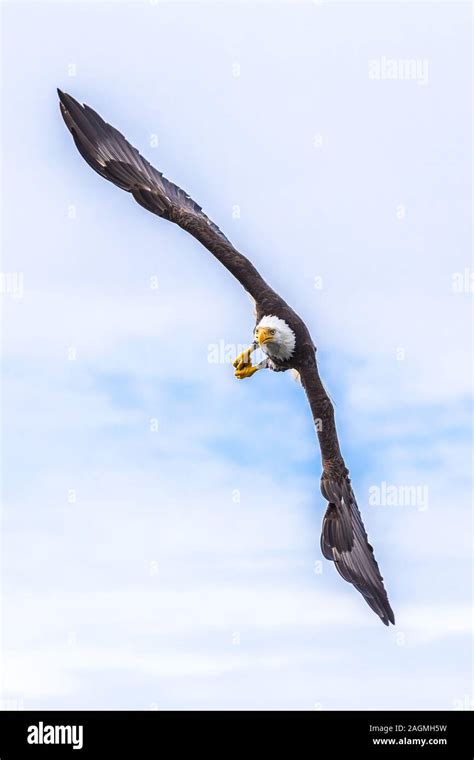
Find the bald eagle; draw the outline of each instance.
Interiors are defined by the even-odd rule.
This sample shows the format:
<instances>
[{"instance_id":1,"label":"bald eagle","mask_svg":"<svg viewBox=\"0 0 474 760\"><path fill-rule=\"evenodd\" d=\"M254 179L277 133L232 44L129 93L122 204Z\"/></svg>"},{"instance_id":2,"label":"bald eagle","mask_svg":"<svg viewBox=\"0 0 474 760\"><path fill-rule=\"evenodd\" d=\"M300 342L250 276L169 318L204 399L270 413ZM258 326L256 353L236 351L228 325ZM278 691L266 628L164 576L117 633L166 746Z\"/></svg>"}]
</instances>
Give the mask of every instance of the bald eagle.
<instances>
[{"instance_id":1,"label":"bald eagle","mask_svg":"<svg viewBox=\"0 0 474 760\"><path fill-rule=\"evenodd\" d=\"M178 225L192 235L228 269L255 301L256 323L251 345L234 360L235 376L242 380L263 369L279 372L291 369L298 373L307 396L317 432L322 458L321 492L328 504L322 525L321 548L325 558L332 561L342 577L356 588L385 625L394 624L394 617L372 547L369 543L352 488L348 470L341 453L335 426L333 407L319 376L316 359L316 349L306 325L290 306L271 288L248 259L238 252L221 231L183 190L168 180L139 154L118 130L107 123L89 106L80 104L71 96L58 90L61 114L82 157L100 175L133 195L134 199L147 210ZM252 355L257 348L261 348L265 358L256 365L252 365Z\"/></svg>"}]
</instances>

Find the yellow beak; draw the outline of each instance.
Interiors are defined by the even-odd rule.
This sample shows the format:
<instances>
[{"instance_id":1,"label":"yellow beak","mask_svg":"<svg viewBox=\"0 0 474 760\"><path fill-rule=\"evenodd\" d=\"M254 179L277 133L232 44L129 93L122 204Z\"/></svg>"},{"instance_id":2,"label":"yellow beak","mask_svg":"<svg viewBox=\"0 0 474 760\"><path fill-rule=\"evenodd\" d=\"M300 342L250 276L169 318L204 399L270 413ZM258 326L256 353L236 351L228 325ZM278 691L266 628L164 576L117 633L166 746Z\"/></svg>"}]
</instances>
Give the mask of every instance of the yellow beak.
<instances>
[{"instance_id":1,"label":"yellow beak","mask_svg":"<svg viewBox=\"0 0 474 760\"><path fill-rule=\"evenodd\" d=\"M270 328L266 328L262 327L263 328L258 328L257 333L257 339L260 346L267 342L273 340L273 335L271 332Z\"/></svg>"}]
</instances>

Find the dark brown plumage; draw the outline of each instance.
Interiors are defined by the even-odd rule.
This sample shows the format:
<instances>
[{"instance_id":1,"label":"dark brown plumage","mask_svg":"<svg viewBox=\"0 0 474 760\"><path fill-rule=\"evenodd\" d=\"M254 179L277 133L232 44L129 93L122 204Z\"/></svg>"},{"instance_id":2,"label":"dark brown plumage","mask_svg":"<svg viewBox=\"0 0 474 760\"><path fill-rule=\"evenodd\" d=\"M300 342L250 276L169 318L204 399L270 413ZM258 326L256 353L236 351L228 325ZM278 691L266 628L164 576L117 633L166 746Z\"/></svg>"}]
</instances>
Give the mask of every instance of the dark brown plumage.
<instances>
[{"instance_id":1,"label":"dark brown plumage","mask_svg":"<svg viewBox=\"0 0 474 760\"><path fill-rule=\"evenodd\" d=\"M296 335L296 346L290 360L276 362L276 370L296 369L300 374L303 387L307 395L317 430L322 457L323 470L321 485L322 494L329 503L323 522L321 544L323 555L335 563L338 572L362 594L369 605L385 624L394 623L394 617L373 552L368 540L352 489L347 469L341 454L335 426L333 407L319 377L316 360L316 350L306 325L287 303L268 285L250 261L236 250L216 225L212 223L197 204L180 188L169 181L140 155L117 130L102 120L98 114L86 105L82 106L70 96L58 90L62 116L82 156L96 172L119 187L131 193L137 202L152 213L177 224L196 238L230 271L256 301L257 322L265 315L274 315L285 321Z\"/></svg>"}]
</instances>

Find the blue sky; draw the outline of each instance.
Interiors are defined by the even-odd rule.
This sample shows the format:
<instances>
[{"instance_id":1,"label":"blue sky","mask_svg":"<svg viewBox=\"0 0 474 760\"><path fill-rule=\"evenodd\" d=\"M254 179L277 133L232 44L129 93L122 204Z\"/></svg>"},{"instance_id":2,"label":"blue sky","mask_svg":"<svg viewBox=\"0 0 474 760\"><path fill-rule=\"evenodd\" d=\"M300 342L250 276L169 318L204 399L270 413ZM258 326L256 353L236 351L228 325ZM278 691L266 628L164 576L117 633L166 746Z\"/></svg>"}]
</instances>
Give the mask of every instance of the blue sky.
<instances>
[{"instance_id":1,"label":"blue sky","mask_svg":"<svg viewBox=\"0 0 474 760\"><path fill-rule=\"evenodd\" d=\"M32 708L456 709L472 705L472 536L470 463L471 350L471 293L455 279L470 267L471 141L470 8L468 4L407 4L41 3L3 4L3 273L23 275L17 293L3 281L3 391L2 704ZM320 460L303 390L288 376L262 372L247 382L236 382L226 351L248 342L253 325L252 307L244 291L194 239L147 213L91 171L77 153L57 110L56 86L96 108L172 180L183 186L305 319L317 344L321 373L335 403L339 433L361 510L390 594L398 625L387 630L319 552L319 534L324 504L319 492ZM387 60L398 62L397 77L387 78ZM406 59L418 62L408 77L401 75ZM393 501L371 499L371 493L396 493ZM222 361L208 361L216 347Z\"/></svg>"}]
</instances>

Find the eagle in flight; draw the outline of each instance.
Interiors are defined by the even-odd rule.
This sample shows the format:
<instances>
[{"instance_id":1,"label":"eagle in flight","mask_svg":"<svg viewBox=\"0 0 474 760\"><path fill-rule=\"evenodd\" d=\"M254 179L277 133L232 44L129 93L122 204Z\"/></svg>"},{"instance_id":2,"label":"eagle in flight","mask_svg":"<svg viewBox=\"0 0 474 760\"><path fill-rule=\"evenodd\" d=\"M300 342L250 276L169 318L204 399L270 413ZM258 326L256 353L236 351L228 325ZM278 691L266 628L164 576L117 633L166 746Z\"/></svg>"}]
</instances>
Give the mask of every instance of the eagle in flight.
<instances>
[{"instance_id":1,"label":"eagle in flight","mask_svg":"<svg viewBox=\"0 0 474 760\"><path fill-rule=\"evenodd\" d=\"M394 617L377 563L363 524L337 437L333 407L319 376L316 359L316 349L306 325L290 306L271 288L248 259L237 251L221 231L183 190L168 180L146 160L140 154L119 131L107 123L89 106L80 104L71 96L58 90L61 114L82 157L100 175L131 194L138 203L150 212L177 224L193 236L215 256L241 284L256 303L256 325L250 346L235 359L235 377L244 380L263 368L278 372L296 369L307 396L316 428L322 457L321 491L328 504L322 525L321 548L325 558L332 561L342 577L356 588L385 625L394 624ZM252 365L252 355L257 348L261 348L265 358L256 365Z\"/></svg>"}]
</instances>

